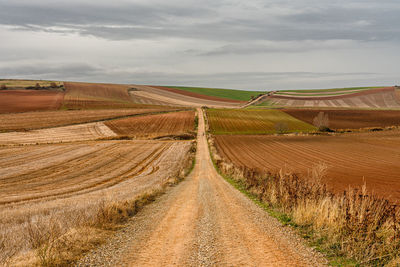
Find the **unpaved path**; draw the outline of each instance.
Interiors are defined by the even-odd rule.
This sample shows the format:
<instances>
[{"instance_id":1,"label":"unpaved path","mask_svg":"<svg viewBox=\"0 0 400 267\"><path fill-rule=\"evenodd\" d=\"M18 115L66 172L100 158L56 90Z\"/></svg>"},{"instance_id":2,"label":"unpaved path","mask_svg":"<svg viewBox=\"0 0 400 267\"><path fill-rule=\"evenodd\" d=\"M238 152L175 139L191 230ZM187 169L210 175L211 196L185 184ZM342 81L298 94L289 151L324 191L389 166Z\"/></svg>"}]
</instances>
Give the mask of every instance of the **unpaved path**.
<instances>
[{"instance_id":1,"label":"unpaved path","mask_svg":"<svg viewBox=\"0 0 400 267\"><path fill-rule=\"evenodd\" d=\"M201 110L199 111L198 149L195 168L190 176L132 219L129 225L106 244L85 257L78 265L83 266L317 266L323 263L323 259L306 246L287 228L282 226L218 175L212 164L206 139L204 135L204 122Z\"/></svg>"}]
</instances>

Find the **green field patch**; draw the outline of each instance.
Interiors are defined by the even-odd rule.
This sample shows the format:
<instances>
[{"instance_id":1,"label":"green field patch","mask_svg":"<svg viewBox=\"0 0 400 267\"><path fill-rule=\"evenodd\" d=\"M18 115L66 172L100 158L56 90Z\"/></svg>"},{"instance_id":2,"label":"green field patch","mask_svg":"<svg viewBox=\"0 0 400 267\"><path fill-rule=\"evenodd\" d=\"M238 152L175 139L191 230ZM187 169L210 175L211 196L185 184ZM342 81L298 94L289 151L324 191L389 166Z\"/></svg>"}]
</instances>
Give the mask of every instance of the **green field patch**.
<instances>
[{"instance_id":1,"label":"green field patch","mask_svg":"<svg viewBox=\"0 0 400 267\"><path fill-rule=\"evenodd\" d=\"M165 87L177 89L187 91L204 95L223 98L242 101L247 101L251 100L252 97L256 97L260 94L264 94L266 92L258 91L248 91L242 90L226 89L212 88L190 87L165 86Z\"/></svg>"},{"instance_id":2,"label":"green field patch","mask_svg":"<svg viewBox=\"0 0 400 267\"><path fill-rule=\"evenodd\" d=\"M222 109L208 109L207 114L210 127L210 131L214 134L271 134L280 133L303 132L316 131L315 127L309 124L299 120L279 110L267 109L238 109L234 110Z\"/></svg>"}]
</instances>

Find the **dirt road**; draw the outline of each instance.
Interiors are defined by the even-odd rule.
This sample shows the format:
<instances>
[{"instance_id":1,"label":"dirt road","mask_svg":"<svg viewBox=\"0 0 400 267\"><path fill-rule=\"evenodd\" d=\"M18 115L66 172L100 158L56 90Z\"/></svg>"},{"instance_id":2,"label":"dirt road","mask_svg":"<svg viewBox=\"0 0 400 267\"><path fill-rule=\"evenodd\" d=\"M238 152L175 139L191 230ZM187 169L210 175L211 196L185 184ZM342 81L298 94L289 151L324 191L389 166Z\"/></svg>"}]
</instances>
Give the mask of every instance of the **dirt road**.
<instances>
[{"instance_id":1,"label":"dirt road","mask_svg":"<svg viewBox=\"0 0 400 267\"><path fill-rule=\"evenodd\" d=\"M128 226L105 245L85 257L78 265L83 266L317 266L323 263L323 259L301 243L301 241L286 228L281 226L276 220L270 217L261 209L226 182L223 178L218 175L212 164L206 139L204 135L204 122L201 110L199 111L198 149L195 168L189 177L134 217Z\"/></svg>"}]
</instances>

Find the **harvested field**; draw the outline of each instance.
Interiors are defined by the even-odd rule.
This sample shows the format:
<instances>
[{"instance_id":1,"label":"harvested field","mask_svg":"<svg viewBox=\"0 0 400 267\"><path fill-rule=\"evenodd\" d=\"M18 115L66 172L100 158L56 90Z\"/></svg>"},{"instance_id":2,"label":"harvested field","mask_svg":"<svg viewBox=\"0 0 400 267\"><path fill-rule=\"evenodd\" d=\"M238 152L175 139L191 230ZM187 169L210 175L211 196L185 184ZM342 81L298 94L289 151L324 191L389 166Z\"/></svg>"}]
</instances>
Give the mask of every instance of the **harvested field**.
<instances>
[{"instance_id":1,"label":"harvested field","mask_svg":"<svg viewBox=\"0 0 400 267\"><path fill-rule=\"evenodd\" d=\"M387 108L385 109L394 108L400 108L400 99L396 96L395 87L388 87L386 88L380 88L367 90L363 90L353 93L347 94L331 95L325 96L321 95L317 96L297 95L292 95L288 96L284 95L274 95L264 98L264 100L268 101L270 105L286 107L304 107L349 108Z\"/></svg>"},{"instance_id":2,"label":"harvested field","mask_svg":"<svg viewBox=\"0 0 400 267\"><path fill-rule=\"evenodd\" d=\"M184 111L180 112L174 112L163 114L141 116L122 119L108 121L104 123L116 133L120 135L125 135L139 137L148 137L152 138L160 136L175 135L181 135L195 132L194 131L194 125L195 111Z\"/></svg>"},{"instance_id":3,"label":"harvested field","mask_svg":"<svg viewBox=\"0 0 400 267\"><path fill-rule=\"evenodd\" d=\"M400 149L400 130L365 133L358 133L334 136L215 136L215 143L219 154L238 167L243 166L261 169L267 171L276 172L282 169L290 172L299 173L307 177L310 169L316 164L325 163L328 167L326 176L323 180L331 190L339 193L351 186L358 187L362 186L365 180L368 190L381 196L393 200L400 200Z\"/></svg>"},{"instance_id":4,"label":"harvested field","mask_svg":"<svg viewBox=\"0 0 400 267\"><path fill-rule=\"evenodd\" d=\"M159 89L164 90L178 94L180 94L196 98L204 99L208 100L225 102L232 103L245 103L246 101L232 99L220 97L209 95L202 94L190 91L179 89L173 87L155 86L151 86L151 87Z\"/></svg>"},{"instance_id":5,"label":"harvested field","mask_svg":"<svg viewBox=\"0 0 400 267\"><path fill-rule=\"evenodd\" d=\"M316 130L314 126L303 122L281 111L277 110L249 109L237 109L233 110L223 109L209 109L207 112L211 133L216 134L266 134L290 132L306 132Z\"/></svg>"},{"instance_id":6,"label":"harvested field","mask_svg":"<svg viewBox=\"0 0 400 267\"><path fill-rule=\"evenodd\" d=\"M155 112L161 112L165 110L164 108L152 109L122 109L108 110L110 109L102 110L79 110L57 111L34 112L30 112L15 114L0 114L0 132L13 131L22 131L45 128L70 125L75 124L91 122L134 115L139 114L143 114Z\"/></svg>"},{"instance_id":7,"label":"harvested field","mask_svg":"<svg viewBox=\"0 0 400 267\"><path fill-rule=\"evenodd\" d=\"M85 227L98 220L106 204L119 203L130 201L147 192L158 190L179 173L191 146L191 142L129 141L105 141L99 142L43 145L0 148L0 210L0 237L7 236L5 251L0 250L0 258L6 252L19 256L18 261L21 266L35 265L31 262L23 262L33 256L26 252L35 253L35 243L40 237L47 236L57 230L58 236L64 233L72 234L76 231ZM91 231L86 230L87 234L96 235L96 228ZM85 238L96 238L101 240L101 236L86 236Z\"/></svg>"},{"instance_id":8,"label":"harvested field","mask_svg":"<svg viewBox=\"0 0 400 267\"><path fill-rule=\"evenodd\" d=\"M313 119L317 116L319 112L323 112L328 115L329 119L329 127L333 129L356 129L370 127L386 127L391 126L400 125L400 111L396 110L329 110L307 109L285 109L281 110L292 116L298 119L306 122L310 124L313 124Z\"/></svg>"},{"instance_id":9,"label":"harvested field","mask_svg":"<svg viewBox=\"0 0 400 267\"><path fill-rule=\"evenodd\" d=\"M168 105L179 106L196 107L200 107L204 106L220 108L227 108L240 107L242 103L233 102L219 101L200 98L190 96L161 89L155 87L140 85L132 85L130 92L134 97L139 98L152 99L153 101L157 101L165 103L168 103Z\"/></svg>"},{"instance_id":10,"label":"harvested field","mask_svg":"<svg viewBox=\"0 0 400 267\"><path fill-rule=\"evenodd\" d=\"M130 87L126 85L108 84L79 83L66 82L65 84L66 92L63 103L63 107L67 109L95 109L118 108L136 108L141 106L133 103L127 89Z\"/></svg>"},{"instance_id":11,"label":"harvested field","mask_svg":"<svg viewBox=\"0 0 400 267\"><path fill-rule=\"evenodd\" d=\"M0 90L0 113L12 113L32 111L55 110L59 109L63 101L64 96L63 92L50 91L44 90Z\"/></svg>"},{"instance_id":12,"label":"harvested field","mask_svg":"<svg viewBox=\"0 0 400 267\"><path fill-rule=\"evenodd\" d=\"M47 143L53 143L66 142L79 141L94 140L102 138L112 137L117 135L111 130L102 122L96 122L94 123L90 123L67 126L61 127L49 128L24 132L14 132L0 133L0 145L34 144Z\"/></svg>"}]
</instances>

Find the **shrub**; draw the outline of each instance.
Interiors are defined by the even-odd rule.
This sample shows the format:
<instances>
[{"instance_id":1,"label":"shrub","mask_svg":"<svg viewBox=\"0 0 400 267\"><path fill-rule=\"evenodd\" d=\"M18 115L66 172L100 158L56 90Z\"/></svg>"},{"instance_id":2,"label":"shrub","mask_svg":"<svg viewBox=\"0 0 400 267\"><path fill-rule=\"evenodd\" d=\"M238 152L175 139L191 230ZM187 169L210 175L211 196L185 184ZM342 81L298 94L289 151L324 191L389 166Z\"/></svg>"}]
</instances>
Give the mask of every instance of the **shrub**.
<instances>
[{"instance_id":1,"label":"shrub","mask_svg":"<svg viewBox=\"0 0 400 267\"><path fill-rule=\"evenodd\" d=\"M55 82L51 82L50 85L51 88L58 88L57 84Z\"/></svg>"},{"instance_id":2,"label":"shrub","mask_svg":"<svg viewBox=\"0 0 400 267\"><path fill-rule=\"evenodd\" d=\"M3 84L0 86L0 90L6 90L7 88L6 84Z\"/></svg>"},{"instance_id":3,"label":"shrub","mask_svg":"<svg viewBox=\"0 0 400 267\"><path fill-rule=\"evenodd\" d=\"M322 127L329 127L329 116L323 112L319 112L317 116L313 119L313 125L317 127L319 130Z\"/></svg>"},{"instance_id":4,"label":"shrub","mask_svg":"<svg viewBox=\"0 0 400 267\"><path fill-rule=\"evenodd\" d=\"M284 134L288 132L289 132L289 127L287 123L285 122L279 122L275 124L275 127L276 133L280 134Z\"/></svg>"}]
</instances>

